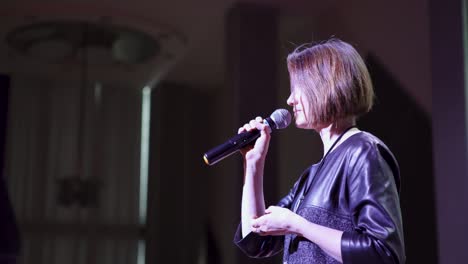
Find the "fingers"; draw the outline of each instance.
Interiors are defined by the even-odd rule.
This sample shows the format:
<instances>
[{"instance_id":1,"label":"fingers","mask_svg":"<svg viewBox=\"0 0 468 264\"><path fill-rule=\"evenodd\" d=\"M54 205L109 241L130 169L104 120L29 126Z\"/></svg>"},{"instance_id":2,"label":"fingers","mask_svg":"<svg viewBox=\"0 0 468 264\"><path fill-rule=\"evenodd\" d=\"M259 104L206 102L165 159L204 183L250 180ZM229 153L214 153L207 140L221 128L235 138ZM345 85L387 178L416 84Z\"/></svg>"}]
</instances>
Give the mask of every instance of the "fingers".
<instances>
[{"instance_id":1,"label":"fingers","mask_svg":"<svg viewBox=\"0 0 468 264\"><path fill-rule=\"evenodd\" d=\"M276 236L285 235L286 233L282 230L268 230L266 231L258 229L252 229L252 232L256 233L261 236Z\"/></svg>"},{"instance_id":2,"label":"fingers","mask_svg":"<svg viewBox=\"0 0 468 264\"><path fill-rule=\"evenodd\" d=\"M277 210L277 208L281 208L282 207L274 206L270 206L265 210L265 214L269 214Z\"/></svg>"},{"instance_id":3,"label":"fingers","mask_svg":"<svg viewBox=\"0 0 468 264\"><path fill-rule=\"evenodd\" d=\"M253 228L258 228L265 225L266 222L265 215L262 216L253 218L251 224Z\"/></svg>"},{"instance_id":4,"label":"fingers","mask_svg":"<svg viewBox=\"0 0 468 264\"><path fill-rule=\"evenodd\" d=\"M251 227L251 231L258 234L262 236L273 235L283 235L285 234L285 230L284 229L280 229L270 226L267 222L264 222L260 223L253 223Z\"/></svg>"},{"instance_id":5,"label":"fingers","mask_svg":"<svg viewBox=\"0 0 468 264\"><path fill-rule=\"evenodd\" d=\"M257 218L254 218L251 223L251 228L252 232L256 233L262 236L270 235L274 235L276 234L278 230L276 230L269 225L268 216L264 215ZM277 233L280 234L281 232Z\"/></svg>"},{"instance_id":6,"label":"fingers","mask_svg":"<svg viewBox=\"0 0 468 264\"><path fill-rule=\"evenodd\" d=\"M253 119L248 123L238 129L238 134L256 129L261 131L265 130L266 125L264 124L263 123L263 118L259 116L254 119Z\"/></svg>"},{"instance_id":7,"label":"fingers","mask_svg":"<svg viewBox=\"0 0 468 264\"><path fill-rule=\"evenodd\" d=\"M270 234L266 232L268 231L264 231L257 228L258 229L252 229L252 232L259 234L261 236L265 236Z\"/></svg>"},{"instance_id":8,"label":"fingers","mask_svg":"<svg viewBox=\"0 0 468 264\"><path fill-rule=\"evenodd\" d=\"M257 233L261 235L266 234L264 233L268 232L268 229L266 225L260 225L252 224L251 229L251 231Z\"/></svg>"}]
</instances>

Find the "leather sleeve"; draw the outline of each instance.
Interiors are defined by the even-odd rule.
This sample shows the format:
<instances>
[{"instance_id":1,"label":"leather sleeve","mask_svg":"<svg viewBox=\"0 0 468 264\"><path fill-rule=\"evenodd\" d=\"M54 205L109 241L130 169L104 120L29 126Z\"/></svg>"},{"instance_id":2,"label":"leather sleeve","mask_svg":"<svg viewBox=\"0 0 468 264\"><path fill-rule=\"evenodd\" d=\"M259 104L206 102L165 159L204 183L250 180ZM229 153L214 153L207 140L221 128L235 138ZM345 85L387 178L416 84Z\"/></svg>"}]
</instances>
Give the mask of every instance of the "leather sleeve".
<instances>
[{"instance_id":1,"label":"leather sleeve","mask_svg":"<svg viewBox=\"0 0 468 264\"><path fill-rule=\"evenodd\" d=\"M348 178L349 200L349 206L355 230L344 232L341 241L341 250L343 263L405 263L405 257L404 240L398 188L399 180L399 170L395 160L388 159L393 156L390 152L382 153L385 149L376 147L361 150L356 159Z\"/></svg>"},{"instance_id":2,"label":"leather sleeve","mask_svg":"<svg viewBox=\"0 0 468 264\"><path fill-rule=\"evenodd\" d=\"M269 257L275 255L283 250L284 244L284 236L261 236L255 233L250 232L246 237L242 238L241 224L239 224L235 234L233 242L244 252L247 256L255 258L260 258ZM278 206L286 208L290 208L294 199L298 187L301 180L305 174L304 174L294 185L287 195L280 200L277 205Z\"/></svg>"},{"instance_id":3,"label":"leather sleeve","mask_svg":"<svg viewBox=\"0 0 468 264\"><path fill-rule=\"evenodd\" d=\"M261 258L273 256L282 251L284 243L284 236L261 236L251 231L246 237L242 238L241 224L239 224L234 237L234 243L248 256L254 258Z\"/></svg>"}]
</instances>

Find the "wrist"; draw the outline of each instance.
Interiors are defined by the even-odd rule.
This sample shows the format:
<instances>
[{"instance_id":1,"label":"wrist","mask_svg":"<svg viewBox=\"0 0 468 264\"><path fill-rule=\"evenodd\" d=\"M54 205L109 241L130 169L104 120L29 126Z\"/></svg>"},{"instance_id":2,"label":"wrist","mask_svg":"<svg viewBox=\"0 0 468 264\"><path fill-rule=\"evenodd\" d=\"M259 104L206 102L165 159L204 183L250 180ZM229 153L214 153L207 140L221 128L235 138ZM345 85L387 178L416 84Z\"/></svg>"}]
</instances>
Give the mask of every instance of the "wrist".
<instances>
[{"instance_id":1,"label":"wrist","mask_svg":"<svg viewBox=\"0 0 468 264\"><path fill-rule=\"evenodd\" d=\"M293 213L293 217L289 218L291 219L291 221L288 227L289 231L290 232L299 236L303 236L303 231L304 221L305 219L299 215L295 213Z\"/></svg>"},{"instance_id":2,"label":"wrist","mask_svg":"<svg viewBox=\"0 0 468 264\"><path fill-rule=\"evenodd\" d=\"M267 155L259 152L250 152L246 154L245 159L246 161L251 162L255 162L264 161L266 156Z\"/></svg>"},{"instance_id":3,"label":"wrist","mask_svg":"<svg viewBox=\"0 0 468 264\"><path fill-rule=\"evenodd\" d=\"M266 157L260 154L255 153L257 154L253 154L247 155L244 159L245 164L248 168L248 166L253 167L259 167L264 165Z\"/></svg>"}]
</instances>

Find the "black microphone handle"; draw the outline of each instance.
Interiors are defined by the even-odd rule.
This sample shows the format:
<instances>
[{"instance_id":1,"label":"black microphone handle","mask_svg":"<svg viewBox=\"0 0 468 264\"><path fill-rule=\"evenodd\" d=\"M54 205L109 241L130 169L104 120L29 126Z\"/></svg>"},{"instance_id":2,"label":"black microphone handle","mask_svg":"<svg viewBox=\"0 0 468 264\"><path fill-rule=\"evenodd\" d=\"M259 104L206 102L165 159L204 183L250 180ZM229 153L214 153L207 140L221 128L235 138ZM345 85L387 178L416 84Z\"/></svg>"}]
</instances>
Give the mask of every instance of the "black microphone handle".
<instances>
[{"instance_id":1,"label":"black microphone handle","mask_svg":"<svg viewBox=\"0 0 468 264\"><path fill-rule=\"evenodd\" d=\"M213 148L205 153L204 158L205 164L212 165L235 153L255 140L260 137L260 131L255 129L250 131L241 133L233 137L226 142Z\"/></svg>"}]
</instances>

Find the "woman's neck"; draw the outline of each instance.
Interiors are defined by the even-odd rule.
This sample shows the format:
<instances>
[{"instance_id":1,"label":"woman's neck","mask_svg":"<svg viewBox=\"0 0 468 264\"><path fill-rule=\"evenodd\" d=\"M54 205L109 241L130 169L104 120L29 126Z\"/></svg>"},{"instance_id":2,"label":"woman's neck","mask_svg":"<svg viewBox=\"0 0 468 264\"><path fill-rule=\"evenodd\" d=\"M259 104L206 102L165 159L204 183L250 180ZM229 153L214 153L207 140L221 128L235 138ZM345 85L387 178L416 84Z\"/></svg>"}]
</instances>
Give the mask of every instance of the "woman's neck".
<instances>
[{"instance_id":1,"label":"woman's neck","mask_svg":"<svg viewBox=\"0 0 468 264\"><path fill-rule=\"evenodd\" d=\"M324 155L327 153L334 143L340 136L343 133L349 128L356 125L355 118L349 118L345 119L338 120L332 123L327 126L322 128L318 131L323 143L324 147ZM350 136L360 131L356 127L347 132L334 147L335 148Z\"/></svg>"}]
</instances>

